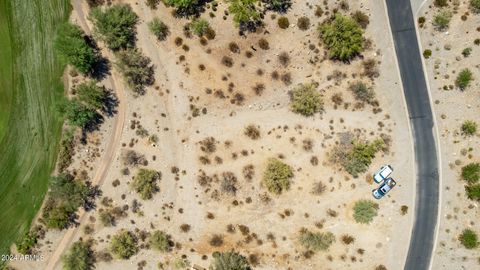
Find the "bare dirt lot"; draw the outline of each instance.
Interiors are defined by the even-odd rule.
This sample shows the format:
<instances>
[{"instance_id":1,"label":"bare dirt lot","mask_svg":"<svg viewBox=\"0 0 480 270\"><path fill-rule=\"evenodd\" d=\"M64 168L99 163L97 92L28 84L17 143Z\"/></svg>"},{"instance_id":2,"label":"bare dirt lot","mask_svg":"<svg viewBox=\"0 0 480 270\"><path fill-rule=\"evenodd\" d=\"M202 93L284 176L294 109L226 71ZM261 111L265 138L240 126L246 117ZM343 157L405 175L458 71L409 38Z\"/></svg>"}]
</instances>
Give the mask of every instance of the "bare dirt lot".
<instances>
[{"instance_id":1,"label":"bare dirt lot","mask_svg":"<svg viewBox=\"0 0 480 270\"><path fill-rule=\"evenodd\" d=\"M256 269L373 269L383 264L387 269L401 269L407 252L414 205L414 183L412 146L400 82L383 4L376 1L359 1L351 4L345 14L360 9L371 17L365 35L372 45L363 54L363 59L373 59L378 63L379 77L371 79L363 75L362 60L358 56L350 64L328 60L318 38L317 26L330 15L315 16L315 4L304 1L294 1L292 8L285 16L290 20L290 28L280 29L269 12L265 17L265 29L241 37L229 17L222 19L226 4L220 1L215 18L208 18L208 11L203 14L217 34L203 45L199 37L184 37L183 27L189 20L171 17L171 9L160 4L158 10L150 10L143 1L122 1L130 4L139 17L137 46L151 59L155 67L155 85L147 89L145 95L135 96L126 90L125 100L125 124L110 168L100 187L103 192L96 210L88 212L84 221L73 234L72 240L92 238L96 252L107 251L111 237L121 229L135 231L141 237L143 231L163 230L171 236L176 245L170 253L161 253L145 247L127 261L116 259L109 262L98 260L96 269L156 269L160 262L167 269L175 269L181 260L207 267L214 251L236 250L248 258ZM329 155L345 131L357 134L370 141L385 135L390 141L389 151L378 153L368 172L354 179L337 164L331 164ZM360 199L372 199L371 191L375 187L368 176L383 164L393 164L397 188L379 202L378 216L368 225L356 223L353 218L353 204ZM298 83L316 83L324 101L324 112L306 118L291 111L289 93ZM292 167L294 176L289 190L279 195L270 194L261 182L268 158L278 158ZM156 170L161 173L158 191L151 200L143 200L129 186L140 167ZM48 263L61 270L61 264L51 253L62 254L65 250L56 251L63 233L49 231L39 250L46 260L40 263L14 263L20 269L43 269ZM84 162L86 154L75 154L76 162L71 166L79 171L89 167L88 176L93 177L104 148L101 142L113 133L111 125L105 125L103 131L94 132L91 136L99 138L99 145L88 144L76 153L90 153L99 147L98 156ZM301 228L335 234L336 240L328 250L309 254L300 244L298 239ZM359 104L347 87L356 80L362 80L373 87L379 104ZM146 24L157 16L170 27L170 36L164 41L158 41L149 31ZM123 210L124 214L110 227L100 224L99 213L115 207ZM141 166L126 166L122 157L130 149L144 156L145 162ZM254 140L243 134L247 125L255 125L260 130L260 137ZM225 192L221 184L225 176L235 180L235 192ZM295 25L300 16L309 17L311 26L303 32ZM75 5L74 21L79 22L78 14L87 14L87 4ZM334 0L320 6L329 13L339 5ZM289 63L283 66L277 58L283 51L289 55ZM257 42L262 38L268 41L270 49L261 49ZM229 50L231 41L238 45L239 53ZM347 244L341 238L347 234L355 240ZM213 137L209 150L201 142ZM224 57L229 57L232 67L225 66ZM409 209L402 215L401 206ZM141 247L147 246L140 240Z\"/></svg>"}]
</instances>

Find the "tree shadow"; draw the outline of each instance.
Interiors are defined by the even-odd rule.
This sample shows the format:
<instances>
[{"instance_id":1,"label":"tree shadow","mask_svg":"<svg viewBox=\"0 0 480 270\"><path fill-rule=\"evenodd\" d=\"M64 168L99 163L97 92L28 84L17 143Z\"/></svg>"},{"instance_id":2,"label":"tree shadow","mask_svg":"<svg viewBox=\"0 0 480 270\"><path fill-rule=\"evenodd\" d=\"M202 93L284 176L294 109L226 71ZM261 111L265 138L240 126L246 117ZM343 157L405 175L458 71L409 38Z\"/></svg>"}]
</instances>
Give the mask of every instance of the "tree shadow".
<instances>
[{"instance_id":1,"label":"tree shadow","mask_svg":"<svg viewBox=\"0 0 480 270\"><path fill-rule=\"evenodd\" d=\"M117 113L117 108L119 103L118 99L114 93L110 90L109 89L106 93L105 100L104 98L102 112L106 114L107 117L113 117L113 115Z\"/></svg>"},{"instance_id":2,"label":"tree shadow","mask_svg":"<svg viewBox=\"0 0 480 270\"><path fill-rule=\"evenodd\" d=\"M101 114L97 113L96 113L92 120L82 128L82 134L80 138L80 142L85 145L86 143L87 145L87 134L94 131L98 130L102 123L103 124L105 119Z\"/></svg>"},{"instance_id":3,"label":"tree shadow","mask_svg":"<svg viewBox=\"0 0 480 270\"><path fill-rule=\"evenodd\" d=\"M198 17L202 14L201 13L205 12L205 5L210 2L212 2L212 0L198 0L197 4L190 6L192 7L184 8L179 8L175 9L173 15L176 17L181 17L185 18L194 17Z\"/></svg>"},{"instance_id":4,"label":"tree shadow","mask_svg":"<svg viewBox=\"0 0 480 270\"><path fill-rule=\"evenodd\" d=\"M110 61L106 58L102 56L100 48L99 48L97 43L93 37L89 36L85 36L84 38L86 42L90 47L94 49L96 57L92 70L90 74L91 77L99 81L103 80L104 79L109 75L110 75L110 67L111 69Z\"/></svg>"}]
</instances>

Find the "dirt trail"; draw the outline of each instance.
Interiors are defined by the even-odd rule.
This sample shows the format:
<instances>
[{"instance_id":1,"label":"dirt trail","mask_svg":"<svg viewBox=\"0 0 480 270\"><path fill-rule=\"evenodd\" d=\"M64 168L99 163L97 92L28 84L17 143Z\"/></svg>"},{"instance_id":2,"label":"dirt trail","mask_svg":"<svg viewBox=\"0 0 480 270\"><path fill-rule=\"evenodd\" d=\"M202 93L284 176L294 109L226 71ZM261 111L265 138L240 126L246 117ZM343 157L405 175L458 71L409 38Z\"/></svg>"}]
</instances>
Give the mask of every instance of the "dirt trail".
<instances>
[{"instance_id":1,"label":"dirt trail","mask_svg":"<svg viewBox=\"0 0 480 270\"><path fill-rule=\"evenodd\" d=\"M107 79L111 85L117 96L119 103L118 108L118 112L113 124L113 134L108 138L109 140L103 158L100 163L94 176L91 181L93 185L101 185L107 174L111 165L116 152L118 150L125 120L125 101L123 84L119 76L121 76L112 69L111 74ZM57 246L52 255L49 259L45 269L51 270L55 269L62 255L71 242L74 237L77 233L80 226L76 226L68 229ZM85 16L83 10L82 1L78 0L74 0L72 3L74 12L76 12L80 21L78 22L83 29L87 34L91 33L90 29L85 20ZM78 214L78 221L80 225L85 221L86 215L85 211L82 209ZM103 53L111 60L113 56L112 53L102 48Z\"/></svg>"}]
</instances>

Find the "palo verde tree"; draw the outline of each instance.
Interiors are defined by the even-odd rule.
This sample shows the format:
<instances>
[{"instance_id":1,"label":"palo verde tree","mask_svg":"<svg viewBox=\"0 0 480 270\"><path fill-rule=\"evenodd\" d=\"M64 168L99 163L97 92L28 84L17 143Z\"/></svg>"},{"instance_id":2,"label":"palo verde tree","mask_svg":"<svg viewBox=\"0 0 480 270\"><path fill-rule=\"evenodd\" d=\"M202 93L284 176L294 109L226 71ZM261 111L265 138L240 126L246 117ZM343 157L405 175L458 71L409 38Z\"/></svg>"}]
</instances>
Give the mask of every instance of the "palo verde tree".
<instances>
[{"instance_id":1,"label":"palo verde tree","mask_svg":"<svg viewBox=\"0 0 480 270\"><path fill-rule=\"evenodd\" d=\"M77 99L67 100L61 103L58 108L59 112L65 117L70 125L82 128L84 128L95 121L95 120L99 115L94 109L89 107L85 105Z\"/></svg>"},{"instance_id":2,"label":"palo verde tree","mask_svg":"<svg viewBox=\"0 0 480 270\"><path fill-rule=\"evenodd\" d=\"M74 243L70 249L69 249L68 253L62 256L63 268L65 270L89 270L94 269L94 264L95 260L94 257L94 253L91 247L92 243L84 241L78 241Z\"/></svg>"},{"instance_id":3,"label":"palo verde tree","mask_svg":"<svg viewBox=\"0 0 480 270\"><path fill-rule=\"evenodd\" d=\"M85 39L85 34L79 26L68 23L64 23L59 27L57 36L54 42L55 49L59 52L60 56L69 64L75 67L79 72L83 74L87 74L91 72L94 64L96 60L96 54L93 48L88 45Z\"/></svg>"},{"instance_id":4,"label":"palo verde tree","mask_svg":"<svg viewBox=\"0 0 480 270\"><path fill-rule=\"evenodd\" d=\"M144 56L140 50L136 49L127 49L119 51L116 55L117 59L116 66L123 75L125 80L129 86L135 93L139 94L143 94L146 86L152 85L154 82L154 72L153 65L150 65L151 61L148 57Z\"/></svg>"},{"instance_id":5,"label":"palo verde tree","mask_svg":"<svg viewBox=\"0 0 480 270\"><path fill-rule=\"evenodd\" d=\"M88 108L97 110L102 109L104 105L107 98L107 93L104 88L97 85L95 81L88 81L90 82L85 82L78 85L76 89L76 94L81 102L85 104Z\"/></svg>"},{"instance_id":6,"label":"palo verde tree","mask_svg":"<svg viewBox=\"0 0 480 270\"><path fill-rule=\"evenodd\" d=\"M105 42L110 49L116 50L134 47L136 31L135 27L138 20L138 16L133 11L129 5L125 4L118 4L105 8L97 7L92 10L88 18L94 23L94 30L101 40Z\"/></svg>"},{"instance_id":7,"label":"palo verde tree","mask_svg":"<svg viewBox=\"0 0 480 270\"><path fill-rule=\"evenodd\" d=\"M228 0L229 5L228 10L233 16L233 20L235 25L240 28L241 31L254 31L261 23L261 16L259 12L256 7L258 0Z\"/></svg>"}]
</instances>

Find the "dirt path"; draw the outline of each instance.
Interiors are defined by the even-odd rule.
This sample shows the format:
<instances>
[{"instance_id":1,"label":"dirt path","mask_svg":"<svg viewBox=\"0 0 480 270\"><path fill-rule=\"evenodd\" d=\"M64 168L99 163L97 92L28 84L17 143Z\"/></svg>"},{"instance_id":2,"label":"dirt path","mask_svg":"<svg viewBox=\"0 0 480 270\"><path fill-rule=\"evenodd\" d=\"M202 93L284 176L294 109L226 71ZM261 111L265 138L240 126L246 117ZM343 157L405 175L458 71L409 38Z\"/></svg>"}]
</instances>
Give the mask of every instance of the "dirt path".
<instances>
[{"instance_id":1,"label":"dirt path","mask_svg":"<svg viewBox=\"0 0 480 270\"><path fill-rule=\"evenodd\" d=\"M108 79L108 80L116 94L119 102L117 116L113 124L113 133L110 137L103 157L92 180L92 185L101 185L107 174L111 165L116 152L118 150L125 120L125 101L123 84L117 73L113 69ZM57 246L49 260L45 268L50 270L55 269L62 255L71 242L74 237L77 233L80 226L76 226L68 229ZM82 3L80 0L75 0L72 2L74 11L77 15L80 21L78 22L87 34L91 33L90 29L85 20ZM80 225L86 220L86 212L82 209L78 214L78 221ZM112 59L113 55L102 47L102 50L109 59Z\"/></svg>"}]
</instances>

